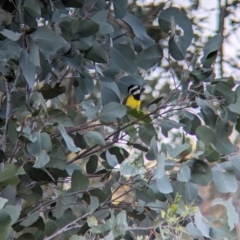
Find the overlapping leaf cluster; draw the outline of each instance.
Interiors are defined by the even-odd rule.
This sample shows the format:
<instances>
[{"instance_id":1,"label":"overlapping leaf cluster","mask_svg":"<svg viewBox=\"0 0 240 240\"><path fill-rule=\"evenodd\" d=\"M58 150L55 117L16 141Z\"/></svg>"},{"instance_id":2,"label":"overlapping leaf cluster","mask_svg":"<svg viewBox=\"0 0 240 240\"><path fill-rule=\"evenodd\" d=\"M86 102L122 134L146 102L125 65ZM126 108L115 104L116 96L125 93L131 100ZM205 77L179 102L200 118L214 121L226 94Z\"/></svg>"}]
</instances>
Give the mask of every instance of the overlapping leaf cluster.
<instances>
[{"instance_id":1,"label":"overlapping leaf cluster","mask_svg":"<svg viewBox=\"0 0 240 240\"><path fill-rule=\"evenodd\" d=\"M134 239L141 235L165 239L203 237L214 239L226 238L235 239L235 226L238 221L238 216L230 200L215 199L213 205L218 204L225 206L228 218L216 219L212 216L203 216L198 208L204 200L199 196L198 187L213 184L219 193L232 193L237 191L240 172L239 158L236 147L230 138L234 130L239 131L240 97L240 88L232 78L215 78L214 64L223 39L220 35L212 36L203 48L203 56L197 60L202 64L196 64L197 54L177 80L173 76L175 84L167 96L161 96L146 105L143 111L137 112L126 108L121 102L121 94L126 94L129 85L152 85L142 77L152 68L160 66L163 56L170 62L185 61L193 38L192 23L184 13L175 7L165 7L158 15L159 30L168 35L167 44L170 57L164 56L162 47L149 36L140 19L128 11L128 0L98 1L75 0L54 2L25 0L20 7L16 1L5 1L0 13L0 53L1 129L0 218L1 239L42 239L49 240L61 235L62 239L92 239L96 237L110 239ZM181 142L177 141L167 144L172 136L172 129L177 129L181 136ZM121 131L120 139L112 141L113 134ZM189 136L196 140L196 147L189 140Z\"/></svg>"}]
</instances>

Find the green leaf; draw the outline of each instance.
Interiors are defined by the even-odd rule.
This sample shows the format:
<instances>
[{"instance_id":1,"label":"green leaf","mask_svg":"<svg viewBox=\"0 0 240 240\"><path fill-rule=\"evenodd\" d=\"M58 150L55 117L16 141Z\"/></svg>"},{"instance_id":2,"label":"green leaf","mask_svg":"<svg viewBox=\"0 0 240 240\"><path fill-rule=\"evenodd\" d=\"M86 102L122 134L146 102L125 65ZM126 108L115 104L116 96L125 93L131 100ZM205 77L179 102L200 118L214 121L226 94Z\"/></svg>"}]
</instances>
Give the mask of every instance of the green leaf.
<instances>
[{"instance_id":1,"label":"green leaf","mask_svg":"<svg viewBox=\"0 0 240 240\"><path fill-rule=\"evenodd\" d=\"M163 56L163 51L160 45L159 44L155 44L147 48L140 52L137 56L136 61L139 67L143 68L143 69L147 70L152 67L160 61L162 61L161 60Z\"/></svg>"},{"instance_id":2,"label":"green leaf","mask_svg":"<svg viewBox=\"0 0 240 240\"><path fill-rule=\"evenodd\" d=\"M117 119L121 119L122 117L126 115L127 109L124 105L118 103L112 102L110 102L104 106L100 112L99 116L100 120L101 121L106 123L111 122L117 121Z\"/></svg>"},{"instance_id":3,"label":"green leaf","mask_svg":"<svg viewBox=\"0 0 240 240\"><path fill-rule=\"evenodd\" d=\"M53 140L53 148L50 154L49 153L50 160L45 166L45 167L49 168L56 168L61 170L65 170L67 165L66 157L62 148L62 147L61 143L57 140Z\"/></svg>"},{"instance_id":4,"label":"green leaf","mask_svg":"<svg viewBox=\"0 0 240 240\"><path fill-rule=\"evenodd\" d=\"M90 214L94 213L99 206L99 202L98 198L94 196L90 196L90 201L91 199L90 206L90 210L89 214Z\"/></svg>"},{"instance_id":5,"label":"green leaf","mask_svg":"<svg viewBox=\"0 0 240 240\"><path fill-rule=\"evenodd\" d=\"M213 226L211 229L210 235L212 239L222 239L233 240L237 239L238 236L237 235L236 228L231 231L229 231L229 228L227 222L226 225L224 221L224 224L222 219L216 223L216 226L218 227Z\"/></svg>"},{"instance_id":6,"label":"green leaf","mask_svg":"<svg viewBox=\"0 0 240 240\"><path fill-rule=\"evenodd\" d=\"M108 63L109 61L109 57L106 51L95 41L93 41L93 44L89 52L84 56L88 59L94 62L101 63Z\"/></svg>"},{"instance_id":7,"label":"green leaf","mask_svg":"<svg viewBox=\"0 0 240 240\"><path fill-rule=\"evenodd\" d=\"M128 1L126 0L113 0L113 4L115 16L116 19L120 19L124 17L127 13L127 9Z\"/></svg>"},{"instance_id":8,"label":"green leaf","mask_svg":"<svg viewBox=\"0 0 240 240\"><path fill-rule=\"evenodd\" d=\"M35 137L36 137L36 141L26 144L27 149L29 153L37 159L37 161L34 167L39 168L40 168L46 165L49 161L49 157L47 154L48 151L49 153L52 149L52 144L51 140L49 136L46 132L41 133L39 132L35 132L32 134L34 138Z\"/></svg>"},{"instance_id":9,"label":"green leaf","mask_svg":"<svg viewBox=\"0 0 240 240\"><path fill-rule=\"evenodd\" d=\"M121 19L125 22L132 28L132 32L133 31L135 36L141 40L142 44L146 47L150 46L154 44L154 40L147 34L146 30L143 25L140 19L135 16L134 15L127 12L127 14Z\"/></svg>"},{"instance_id":10,"label":"green leaf","mask_svg":"<svg viewBox=\"0 0 240 240\"><path fill-rule=\"evenodd\" d=\"M235 91L236 97L237 97L236 102L229 105L228 107L230 111L240 114L240 86L238 86Z\"/></svg>"},{"instance_id":11,"label":"green leaf","mask_svg":"<svg viewBox=\"0 0 240 240\"><path fill-rule=\"evenodd\" d=\"M99 33L104 34L109 34L113 32L114 31L113 27L109 24L107 23L108 11L106 10L100 10L95 13L91 19L92 20L98 23L100 27L99 29Z\"/></svg>"},{"instance_id":12,"label":"green leaf","mask_svg":"<svg viewBox=\"0 0 240 240\"><path fill-rule=\"evenodd\" d=\"M92 157L91 155L86 165L86 171L88 174L92 174L96 172L98 165L98 157L96 155L92 155Z\"/></svg>"},{"instance_id":13,"label":"green leaf","mask_svg":"<svg viewBox=\"0 0 240 240\"><path fill-rule=\"evenodd\" d=\"M200 81L209 81L208 79L213 73L213 72L212 68L195 68L191 73L190 71L190 76L194 78L195 80Z\"/></svg>"},{"instance_id":14,"label":"green leaf","mask_svg":"<svg viewBox=\"0 0 240 240\"><path fill-rule=\"evenodd\" d=\"M157 137L153 136L150 143L150 148L145 156L147 160L154 160L158 158L158 148L156 138Z\"/></svg>"},{"instance_id":15,"label":"green leaf","mask_svg":"<svg viewBox=\"0 0 240 240\"><path fill-rule=\"evenodd\" d=\"M150 144L152 137L157 136L155 129L152 124L144 123L144 124L140 126L139 131L139 136L142 141L143 142L147 145L151 145Z\"/></svg>"},{"instance_id":16,"label":"green leaf","mask_svg":"<svg viewBox=\"0 0 240 240\"><path fill-rule=\"evenodd\" d=\"M232 155L234 156L229 156L229 160L233 165L236 169L237 168L240 172L240 156L238 155Z\"/></svg>"},{"instance_id":17,"label":"green leaf","mask_svg":"<svg viewBox=\"0 0 240 240\"><path fill-rule=\"evenodd\" d=\"M24 174L24 171L22 167L19 167L15 165L11 164L12 165L7 165L4 171L2 172L0 172L0 187L8 185L16 185L20 182L19 181L18 175L20 175Z\"/></svg>"},{"instance_id":18,"label":"green leaf","mask_svg":"<svg viewBox=\"0 0 240 240\"><path fill-rule=\"evenodd\" d=\"M215 60L217 56L217 52L220 48L222 44L223 38L221 35L222 34L218 34L210 38L206 44L203 49L203 56L201 60L203 67L211 67L212 64Z\"/></svg>"},{"instance_id":19,"label":"green leaf","mask_svg":"<svg viewBox=\"0 0 240 240\"><path fill-rule=\"evenodd\" d=\"M51 108L50 110L49 108L48 114L49 116L48 123L54 124L57 123L66 127L72 127L73 125L70 120L67 116L65 112L63 110L59 109Z\"/></svg>"},{"instance_id":20,"label":"green leaf","mask_svg":"<svg viewBox=\"0 0 240 240\"><path fill-rule=\"evenodd\" d=\"M113 90L109 88L105 87L104 87L101 92L102 104L104 106L114 102L116 103L120 103L120 99L117 93Z\"/></svg>"},{"instance_id":21,"label":"green leaf","mask_svg":"<svg viewBox=\"0 0 240 240\"><path fill-rule=\"evenodd\" d=\"M174 7L170 7L160 12L158 19L159 25L162 30L166 33L169 33L170 30L172 30L171 34L173 34L174 35L170 37L169 44L169 51L172 57L176 60L184 60L185 58L187 48L189 47L192 41L193 37L193 33L192 24L191 22L185 14L185 13L179 10L178 8ZM177 35L177 29L171 29L171 26L173 21L178 25L182 32Z\"/></svg>"},{"instance_id":22,"label":"green leaf","mask_svg":"<svg viewBox=\"0 0 240 240\"><path fill-rule=\"evenodd\" d=\"M187 227L186 227L190 234L197 237L203 237L203 235L199 229L194 226L194 223L191 222L187 224Z\"/></svg>"},{"instance_id":23,"label":"green leaf","mask_svg":"<svg viewBox=\"0 0 240 240\"><path fill-rule=\"evenodd\" d=\"M41 26L40 28L39 26L36 32L35 31L32 37L36 42L39 48L47 60L59 50L64 47L65 49L66 47L66 53L70 48L71 47L70 45L64 38L57 34L49 28L45 26Z\"/></svg>"},{"instance_id":24,"label":"green leaf","mask_svg":"<svg viewBox=\"0 0 240 240\"><path fill-rule=\"evenodd\" d=\"M195 223L196 227L200 230L203 235L208 238L210 237L209 235L210 231L210 227L208 223L204 220L200 212L200 210L198 210L198 211L195 215Z\"/></svg>"},{"instance_id":25,"label":"green leaf","mask_svg":"<svg viewBox=\"0 0 240 240\"><path fill-rule=\"evenodd\" d=\"M135 55L133 50L130 46L123 44L118 44L113 47L110 48L110 53L109 51L110 56L116 64L117 65L123 70L129 73L133 74L136 72L137 68L137 66L135 62Z\"/></svg>"},{"instance_id":26,"label":"green leaf","mask_svg":"<svg viewBox=\"0 0 240 240\"><path fill-rule=\"evenodd\" d=\"M39 50L37 45L31 37L29 35L28 40L29 44L29 48L30 52L29 51L30 58L29 58L32 63L37 67L38 65L40 68L40 61Z\"/></svg>"},{"instance_id":27,"label":"green leaf","mask_svg":"<svg viewBox=\"0 0 240 240\"><path fill-rule=\"evenodd\" d=\"M212 171L208 164L200 160L194 160L194 162L192 166L191 167L191 177L193 181L199 185L203 186L207 186L212 180L213 179L212 172Z\"/></svg>"},{"instance_id":28,"label":"green leaf","mask_svg":"<svg viewBox=\"0 0 240 240\"><path fill-rule=\"evenodd\" d=\"M238 186L234 172L234 170L231 164L232 163L227 163L227 166L226 166L222 163L217 165L212 169L213 179L214 183L219 192L223 193L236 192L238 188Z\"/></svg>"},{"instance_id":29,"label":"green leaf","mask_svg":"<svg viewBox=\"0 0 240 240\"><path fill-rule=\"evenodd\" d=\"M120 164L126 159L129 157L129 153L123 148L117 147L115 146L109 149L108 150L110 154L115 155L119 164ZM99 156L106 161L107 161L106 152L104 152Z\"/></svg>"},{"instance_id":30,"label":"green leaf","mask_svg":"<svg viewBox=\"0 0 240 240\"><path fill-rule=\"evenodd\" d=\"M35 18L39 18L41 15L41 9L37 1L27 0L25 1L24 2L23 7L31 16Z\"/></svg>"},{"instance_id":31,"label":"green leaf","mask_svg":"<svg viewBox=\"0 0 240 240\"><path fill-rule=\"evenodd\" d=\"M1 210L0 213L0 223L1 235L1 239L3 240L7 240L11 230L11 218L9 214L3 210Z\"/></svg>"},{"instance_id":32,"label":"green leaf","mask_svg":"<svg viewBox=\"0 0 240 240\"><path fill-rule=\"evenodd\" d=\"M109 151L107 151L106 154L106 158L109 165L113 168L118 164L118 161L115 155L109 153Z\"/></svg>"},{"instance_id":33,"label":"green leaf","mask_svg":"<svg viewBox=\"0 0 240 240\"><path fill-rule=\"evenodd\" d=\"M12 120L10 119L9 123L8 132L8 137L11 143L14 144L16 143L18 135L16 128L16 126Z\"/></svg>"},{"instance_id":34,"label":"green leaf","mask_svg":"<svg viewBox=\"0 0 240 240\"><path fill-rule=\"evenodd\" d=\"M101 133L100 133L96 131L88 131L84 136L85 141L86 141L89 146L93 146L97 144L102 147L103 147L107 144L106 143Z\"/></svg>"},{"instance_id":35,"label":"green leaf","mask_svg":"<svg viewBox=\"0 0 240 240\"><path fill-rule=\"evenodd\" d=\"M20 213L20 211L16 206L8 205L4 208L4 211L8 213L10 215L12 222L11 220L11 224L13 224L18 220Z\"/></svg>"},{"instance_id":36,"label":"green leaf","mask_svg":"<svg viewBox=\"0 0 240 240\"><path fill-rule=\"evenodd\" d=\"M6 203L7 201L8 203L8 200L4 198L0 197L0 209L2 209Z\"/></svg>"},{"instance_id":37,"label":"green leaf","mask_svg":"<svg viewBox=\"0 0 240 240\"><path fill-rule=\"evenodd\" d=\"M231 141L227 138L218 138L216 143L214 145L215 149L220 153L224 155L226 155L230 154L234 152L237 152L237 149L236 148Z\"/></svg>"},{"instance_id":38,"label":"green leaf","mask_svg":"<svg viewBox=\"0 0 240 240\"><path fill-rule=\"evenodd\" d=\"M58 126L57 127L60 133L64 140L67 147L70 152L76 152L80 151L80 148L76 147L73 140L67 133L64 127L63 126L58 124Z\"/></svg>"},{"instance_id":39,"label":"green leaf","mask_svg":"<svg viewBox=\"0 0 240 240\"><path fill-rule=\"evenodd\" d=\"M73 175L72 173L71 190L74 192L84 191L88 189L89 184L89 180L87 176L83 174L82 173L80 170L74 170Z\"/></svg>"},{"instance_id":40,"label":"green leaf","mask_svg":"<svg viewBox=\"0 0 240 240\"><path fill-rule=\"evenodd\" d=\"M95 22L90 20L86 20L78 19L79 27L78 32L81 36L82 37L89 37L93 35L98 32L100 27L98 23Z\"/></svg>"},{"instance_id":41,"label":"green leaf","mask_svg":"<svg viewBox=\"0 0 240 240\"><path fill-rule=\"evenodd\" d=\"M227 211L228 223L231 232L233 230L239 221L239 216L234 207L232 202L232 198L227 199L229 200L224 201L223 199L219 198L215 199L214 200L212 203L212 206L219 204L225 206L225 207Z\"/></svg>"},{"instance_id":42,"label":"green leaf","mask_svg":"<svg viewBox=\"0 0 240 240\"><path fill-rule=\"evenodd\" d=\"M64 86L60 86L61 83L56 83L54 87L53 88L50 84L46 84L46 83L38 90L37 91L41 93L42 93L44 99L52 99L62 94L66 91L66 87Z\"/></svg>"},{"instance_id":43,"label":"green leaf","mask_svg":"<svg viewBox=\"0 0 240 240\"><path fill-rule=\"evenodd\" d=\"M156 179L160 179L164 176L165 172L165 163L166 159L167 159L165 154L161 153L163 154L158 155L157 158L157 167L155 171L154 175Z\"/></svg>"},{"instance_id":44,"label":"green leaf","mask_svg":"<svg viewBox=\"0 0 240 240\"><path fill-rule=\"evenodd\" d=\"M30 57L28 53L24 50L22 50L19 61L19 64L22 70L23 74L23 75L29 85L30 88L33 88L35 82L36 66L30 61Z\"/></svg>"},{"instance_id":45,"label":"green leaf","mask_svg":"<svg viewBox=\"0 0 240 240\"><path fill-rule=\"evenodd\" d=\"M166 137L168 137L168 132L173 129L179 129L179 128L184 126L184 124L180 123L177 122L169 119L167 119L160 122L160 123L162 134Z\"/></svg>"},{"instance_id":46,"label":"green leaf","mask_svg":"<svg viewBox=\"0 0 240 240\"><path fill-rule=\"evenodd\" d=\"M82 107L85 112L85 113L89 120L92 120L96 118L96 115L100 109L100 107L99 106L95 106L92 102L93 101L84 101L81 105Z\"/></svg>"},{"instance_id":47,"label":"green leaf","mask_svg":"<svg viewBox=\"0 0 240 240\"><path fill-rule=\"evenodd\" d=\"M185 144L180 145L173 149L169 147L168 148L168 152L172 157L173 158L181 158L180 154L181 156L181 152L182 153L187 150L191 149L191 145L189 143L185 143Z\"/></svg>"},{"instance_id":48,"label":"green leaf","mask_svg":"<svg viewBox=\"0 0 240 240\"><path fill-rule=\"evenodd\" d=\"M19 40L20 36L21 38L22 33L13 32L13 31L6 29L2 30L4 31L0 31L0 33L9 39L15 41Z\"/></svg>"},{"instance_id":49,"label":"green leaf","mask_svg":"<svg viewBox=\"0 0 240 240\"><path fill-rule=\"evenodd\" d=\"M116 217L114 226L113 231L113 236L117 237L128 230L129 227L128 227L126 211L124 210L123 210L119 213L118 213Z\"/></svg>"},{"instance_id":50,"label":"green leaf","mask_svg":"<svg viewBox=\"0 0 240 240\"><path fill-rule=\"evenodd\" d=\"M214 84L214 88L217 93L224 97L227 102L227 103L231 104L229 103L234 103L236 100L235 92L233 92L229 86L224 83L220 82L218 82L215 86Z\"/></svg>"},{"instance_id":51,"label":"green leaf","mask_svg":"<svg viewBox=\"0 0 240 240\"><path fill-rule=\"evenodd\" d=\"M188 204L192 204L197 201L198 195L198 188L197 184L194 183L190 181L189 182L185 182L184 185L185 190L184 194L186 203Z\"/></svg>"},{"instance_id":52,"label":"green leaf","mask_svg":"<svg viewBox=\"0 0 240 240\"><path fill-rule=\"evenodd\" d=\"M191 174L190 176L191 172L189 166L185 165L187 164L182 164L180 167L177 177L177 180L181 182L187 182L190 180Z\"/></svg>"},{"instance_id":53,"label":"green leaf","mask_svg":"<svg viewBox=\"0 0 240 240\"><path fill-rule=\"evenodd\" d=\"M212 143L213 144L217 142L217 138L215 132L210 128L206 126L202 126L204 125L200 126L199 126L196 131L197 138L203 142L204 144L208 144Z\"/></svg>"},{"instance_id":54,"label":"green leaf","mask_svg":"<svg viewBox=\"0 0 240 240\"><path fill-rule=\"evenodd\" d=\"M28 227L30 226L37 221L39 217L39 213L37 212L34 213L29 216L24 220L20 223L21 226Z\"/></svg>"},{"instance_id":55,"label":"green leaf","mask_svg":"<svg viewBox=\"0 0 240 240\"><path fill-rule=\"evenodd\" d=\"M157 187L158 191L164 194L167 194L173 192L173 189L171 184L167 176L165 174L161 177L163 178L158 178L156 179Z\"/></svg>"},{"instance_id":56,"label":"green leaf","mask_svg":"<svg viewBox=\"0 0 240 240\"><path fill-rule=\"evenodd\" d=\"M21 185L18 189L19 190L18 193L21 198L28 202L35 202L41 199L43 194L43 192L40 186L39 185L35 185L35 187L31 188L31 189L25 186ZM32 170L33 172L35 171L33 170Z\"/></svg>"}]
</instances>

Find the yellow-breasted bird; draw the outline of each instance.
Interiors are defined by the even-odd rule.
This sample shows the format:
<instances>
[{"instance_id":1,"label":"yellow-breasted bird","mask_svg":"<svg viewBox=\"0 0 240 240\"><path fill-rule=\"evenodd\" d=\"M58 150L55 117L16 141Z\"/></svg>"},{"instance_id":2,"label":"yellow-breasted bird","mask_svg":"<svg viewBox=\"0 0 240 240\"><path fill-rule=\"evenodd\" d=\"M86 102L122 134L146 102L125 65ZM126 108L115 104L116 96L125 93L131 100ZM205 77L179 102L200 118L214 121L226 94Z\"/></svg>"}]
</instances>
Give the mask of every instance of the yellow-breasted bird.
<instances>
[{"instance_id":1,"label":"yellow-breasted bird","mask_svg":"<svg viewBox=\"0 0 240 240\"><path fill-rule=\"evenodd\" d=\"M130 85L128 88L128 96L124 99L123 104L130 108L138 111L140 109L141 103L141 96L142 92L146 89L144 87L136 85ZM120 131L114 135L113 140L115 143L118 139L120 134Z\"/></svg>"}]
</instances>

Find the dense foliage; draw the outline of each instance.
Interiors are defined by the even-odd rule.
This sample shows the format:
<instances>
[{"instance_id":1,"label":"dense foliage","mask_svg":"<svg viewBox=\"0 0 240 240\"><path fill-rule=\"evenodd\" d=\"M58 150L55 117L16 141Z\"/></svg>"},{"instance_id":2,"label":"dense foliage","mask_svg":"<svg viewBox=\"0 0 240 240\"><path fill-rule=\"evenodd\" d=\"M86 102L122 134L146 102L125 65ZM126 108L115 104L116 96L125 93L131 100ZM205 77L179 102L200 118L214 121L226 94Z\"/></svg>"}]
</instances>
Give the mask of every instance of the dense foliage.
<instances>
[{"instance_id":1,"label":"dense foliage","mask_svg":"<svg viewBox=\"0 0 240 240\"><path fill-rule=\"evenodd\" d=\"M200 37L193 30L199 30L195 20L183 11L170 3L138 7L135 1L119 0L68 0L57 1L37 0L8 1L4 0L0 12L0 85L1 107L0 111L1 139L0 158L1 162L0 183L1 188L0 205L0 225L1 239L42 239L46 240L57 239L162 239L235 239L238 216L231 198L222 198L221 194L236 193L240 177L240 160L237 147L231 134L240 131L240 87L232 77L216 77L214 70L215 62L220 51L222 58L223 30L212 36L202 46L199 41ZM134 111L121 104L121 100L127 93L127 87L134 84L146 86L141 112ZM218 217L211 213L202 215L201 206L207 200L200 196L200 189L211 186L219 195L207 206L222 205L221 212L226 213ZM167 81L159 75L152 77L160 68L170 73L171 79ZM116 132L121 132L118 139L112 139ZM156 18L158 24L151 25ZM237 1L231 4L237 6Z\"/></svg>"}]
</instances>

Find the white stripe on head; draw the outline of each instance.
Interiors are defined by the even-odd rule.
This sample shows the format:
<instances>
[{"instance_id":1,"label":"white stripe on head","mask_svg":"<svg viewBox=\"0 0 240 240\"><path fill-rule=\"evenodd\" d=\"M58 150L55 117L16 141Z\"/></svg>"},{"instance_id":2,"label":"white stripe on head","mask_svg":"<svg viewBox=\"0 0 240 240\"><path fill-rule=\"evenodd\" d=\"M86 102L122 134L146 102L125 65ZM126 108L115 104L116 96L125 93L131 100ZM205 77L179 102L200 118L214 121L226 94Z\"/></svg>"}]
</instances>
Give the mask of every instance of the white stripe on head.
<instances>
[{"instance_id":1,"label":"white stripe on head","mask_svg":"<svg viewBox=\"0 0 240 240\"><path fill-rule=\"evenodd\" d=\"M131 94L135 95L139 95L141 93L141 89L137 89L139 90L136 90Z\"/></svg>"},{"instance_id":2,"label":"white stripe on head","mask_svg":"<svg viewBox=\"0 0 240 240\"><path fill-rule=\"evenodd\" d=\"M129 90L129 94L133 93L134 91L135 90L139 88L139 86L136 85L132 86Z\"/></svg>"}]
</instances>

